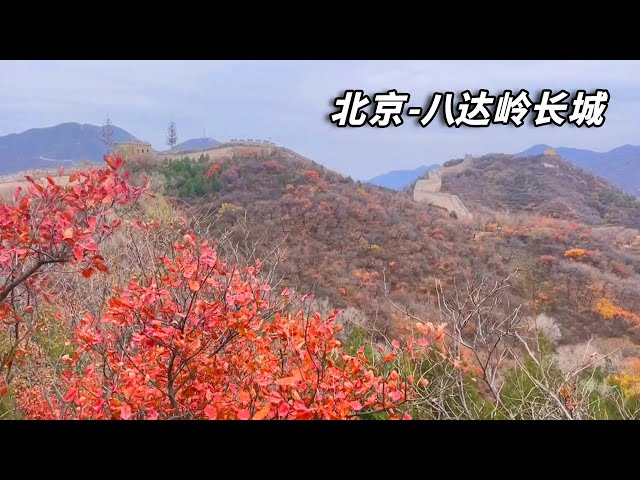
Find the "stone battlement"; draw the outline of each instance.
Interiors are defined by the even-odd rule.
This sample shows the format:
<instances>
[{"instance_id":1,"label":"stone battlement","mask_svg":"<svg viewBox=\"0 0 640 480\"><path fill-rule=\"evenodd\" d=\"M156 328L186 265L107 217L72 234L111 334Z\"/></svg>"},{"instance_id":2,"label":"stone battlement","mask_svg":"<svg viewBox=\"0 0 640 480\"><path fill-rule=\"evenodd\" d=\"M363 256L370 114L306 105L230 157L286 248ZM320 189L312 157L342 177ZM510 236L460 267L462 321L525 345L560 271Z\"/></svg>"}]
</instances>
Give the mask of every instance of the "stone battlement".
<instances>
[{"instance_id":1,"label":"stone battlement","mask_svg":"<svg viewBox=\"0 0 640 480\"><path fill-rule=\"evenodd\" d=\"M418 180L414 188L414 193L413 197L416 202L427 203L445 209L449 212L454 212L460 219L470 219L474 216L466 207L457 195L450 194L441 192L442 182L439 172L429 172L426 179Z\"/></svg>"}]
</instances>

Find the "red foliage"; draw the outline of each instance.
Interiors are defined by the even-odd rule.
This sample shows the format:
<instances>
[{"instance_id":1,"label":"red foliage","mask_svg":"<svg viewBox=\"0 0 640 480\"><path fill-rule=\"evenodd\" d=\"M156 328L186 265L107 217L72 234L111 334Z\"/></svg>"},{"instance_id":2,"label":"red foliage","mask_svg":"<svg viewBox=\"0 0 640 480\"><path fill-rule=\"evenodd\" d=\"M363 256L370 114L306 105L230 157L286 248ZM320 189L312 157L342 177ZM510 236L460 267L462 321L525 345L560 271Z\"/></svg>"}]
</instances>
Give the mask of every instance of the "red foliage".
<instances>
[{"instance_id":1,"label":"red foliage","mask_svg":"<svg viewBox=\"0 0 640 480\"><path fill-rule=\"evenodd\" d=\"M207 171L204 176L208 179L218 174L222 171L222 166L219 164L213 164Z\"/></svg>"},{"instance_id":2,"label":"red foliage","mask_svg":"<svg viewBox=\"0 0 640 480\"><path fill-rule=\"evenodd\" d=\"M320 176L319 172L315 170L309 169L304 172L305 177L311 180L317 180L321 177Z\"/></svg>"},{"instance_id":3,"label":"red foliage","mask_svg":"<svg viewBox=\"0 0 640 480\"><path fill-rule=\"evenodd\" d=\"M540 257L540 262L544 265L549 266L554 265L557 261L556 257L552 255L543 255L541 256Z\"/></svg>"},{"instance_id":4,"label":"red foliage","mask_svg":"<svg viewBox=\"0 0 640 480\"><path fill-rule=\"evenodd\" d=\"M96 270L104 271L108 270L99 249L99 243L119 226L121 222L111 213L114 206L127 204L141 195L144 189L131 187L120 172L123 161L119 158L104 157L108 168L70 174L66 185L61 185L51 177L47 177L46 182L39 183L27 176L28 187L24 190L20 187L16 190L13 203L0 201L0 277L2 281L0 288L0 323L18 325L22 320L21 313L32 313L33 293L42 292L47 297L45 290L47 283L46 267L52 264L76 264L84 277L90 277ZM12 359L10 355L1 360L0 373Z\"/></svg>"},{"instance_id":5,"label":"red foliage","mask_svg":"<svg viewBox=\"0 0 640 480\"><path fill-rule=\"evenodd\" d=\"M356 356L348 356L335 336L341 329L335 322L337 312L324 320L317 313L307 318L303 312L287 313L271 308L268 299L270 288L255 278L260 266L239 270L225 265L206 242L198 242L193 235L185 235L183 241L174 245L175 257L161 257L161 267L147 278L130 282L126 287L115 291L101 319L85 314L76 332L77 350L63 376L62 397L43 387L22 391L19 397L19 405L28 418L87 419L346 419L374 411L386 411L398 417L394 409L409 397L408 386L394 370L383 376L376 375L361 349Z\"/></svg>"}]
</instances>

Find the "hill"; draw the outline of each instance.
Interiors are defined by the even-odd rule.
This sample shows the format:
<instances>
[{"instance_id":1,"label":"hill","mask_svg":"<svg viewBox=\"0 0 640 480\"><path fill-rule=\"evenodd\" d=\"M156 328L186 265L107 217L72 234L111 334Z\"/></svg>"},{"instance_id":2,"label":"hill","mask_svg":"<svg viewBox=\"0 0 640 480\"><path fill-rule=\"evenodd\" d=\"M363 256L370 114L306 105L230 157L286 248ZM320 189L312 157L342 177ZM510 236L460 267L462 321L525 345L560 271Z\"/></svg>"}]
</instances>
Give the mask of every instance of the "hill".
<instances>
[{"instance_id":1,"label":"hill","mask_svg":"<svg viewBox=\"0 0 640 480\"><path fill-rule=\"evenodd\" d=\"M178 153L191 150L208 149L213 147L219 144L220 142L214 139L210 138L193 138L178 144L174 147L166 151L165 153Z\"/></svg>"},{"instance_id":2,"label":"hill","mask_svg":"<svg viewBox=\"0 0 640 480\"><path fill-rule=\"evenodd\" d=\"M562 147L554 148L558 155L587 170L608 180L629 193L640 196L640 146L625 145L606 152L598 152L580 149ZM546 149L551 148L547 145L536 145L515 155L523 157L542 154Z\"/></svg>"},{"instance_id":3,"label":"hill","mask_svg":"<svg viewBox=\"0 0 640 480\"><path fill-rule=\"evenodd\" d=\"M396 190L401 190L410 185L418 179L424 176L428 172L442 167L438 164L433 164L428 166L421 166L412 170L399 170L391 171L387 173L379 175L369 180L370 184Z\"/></svg>"},{"instance_id":4,"label":"hill","mask_svg":"<svg viewBox=\"0 0 640 480\"><path fill-rule=\"evenodd\" d=\"M267 380L278 388L300 385L293 408L306 413L299 391L315 397L319 385L331 387L317 396L333 405L341 384L362 388L375 372L404 383L391 391L376 381L369 384L386 399L404 401L413 418L638 418L640 399L633 398L640 352L640 230L623 226L596 226L521 208L521 191L495 179L482 185L489 201L476 207L472 218L461 221L439 209L412 200L410 195L350 180L282 147L224 145L203 154L138 156L126 163L106 161L111 168L67 178L73 185L62 191L52 177L30 188L29 196L3 203L6 278L18 278L3 292L6 333L27 332L7 339L3 351L8 379L0 391L0 417L69 418L65 410L99 418L200 418L217 418L205 395L213 387L230 392L247 411L241 418L261 418L284 398L275 388L262 389ZM531 175L539 165L535 158L494 155L447 162L430 185L439 191L444 180L506 171L510 176ZM571 204L579 180L585 188L602 181L555 157L543 154L536 193L543 204L557 183L548 176L562 177ZM138 186L143 175L154 194L128 205L120 193L141 192L121 180L126 178ZM270 407L248 412L255 392L268 392ZM176 415L172 393L179 392L194 411ZM350 408L372 419L380 414L353 399ZM366 376L354 381L338 375L339 367ZM509 209L495 200L500 195L515 206ZM26 347L14 356L11 350L19 342ZM331 343L317 341L328 333ZM472 194L479 185L467 183ZM307 380L299 372L315 373ZM204 397L194 403L195 391Z\"/></svg>"},{"instance_id":5,"label":"hill","mask_svg":"<svg viewBox=\"0 0 640 480\"><path fill-rule=\"evenodd\" d=\"M70 122L44 128L33 128L20 133L0 137L0 173L4 175L29 169L48 168L62 166L67 167L75 163L83 161L100 162L107 149L101 139L101 127L89 124L82 124ZM119 127L113 126L114 140L118 142L136 140L133 135Z\"/></svg>"},{"instance_id":6,"label":"hill","mask_svg":"<svg viewBox=\"0 0 640 480\"><path fill-rule=\"evenodd\" d=\"M455 175L443 174L443 185L455 190L474 211L473 222L457 221L440 209L413 201L410 195L356 182L290 152L277 148L235 153L214 162L207 158L174 160L163 164L132 165L132 173L151 177L156 188L181 199L174 208L190 203L188 214L198 231L218 241L220 248L237 259L252 261L260 258L275 284L314 294L333 308L346 309L348 315L385 330L403 327L407 319L396 306L420 318L439 319L439 283L448 295L458 287L492 276L505 277L515 271L520 272L510 292L509 305L523 304L522 314L529 316L545 313L557 323L559 343L575 344L594 336L640 341L640 330L622 318L606 322L597 308L603 298L622 311L637 312L640 306L632 292L640 291L640 231L622 225L635 225L632 200L606 183L557 158L560 173L543 165L543 159L524 159L513 156L496 156L472 161L473 166ZM594 227L608 213L623 221L616 227Z\"/></svg>"},{"instance_id":7,"label":"hill","mask_svg":"<svg viewBox=\"0 0 640 480\"><path fill-rule=\"evenodd\" d=\"M494 154L475 159L463 169L445 168L441 170L443 191L457 194L469 208L478 210L485 209L496 211L525 212L561 219L578 221L587 225L615 225L640 228L640 199L626 193L601 178L595 176L557 156L540 155L528 157Z\"/></svg>"}]
</instances>

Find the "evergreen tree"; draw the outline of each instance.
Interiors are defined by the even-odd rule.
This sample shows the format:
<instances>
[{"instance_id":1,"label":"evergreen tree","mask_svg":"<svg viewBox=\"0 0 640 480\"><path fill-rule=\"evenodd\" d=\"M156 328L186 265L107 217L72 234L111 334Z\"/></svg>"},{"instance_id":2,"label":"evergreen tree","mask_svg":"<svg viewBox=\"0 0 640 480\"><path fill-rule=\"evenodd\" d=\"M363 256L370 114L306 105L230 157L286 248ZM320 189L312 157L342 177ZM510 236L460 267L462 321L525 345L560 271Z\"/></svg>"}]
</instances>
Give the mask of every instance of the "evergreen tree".
<instances>
[{"instance_id":1,"label":"evergreen tree","mask_svg":"<svg viewBox=\"0 0 640 480\"><path fill-rule=\"evenodd\" d=\"M107 152L108 154L112 153L114 143L114 132L112 123L108 113L101 132L101 138L103 142L107 148Z\"/></svg>"},{"instance_id":2,"label":"evergreen tree","mask_svg":"<svg viewBox=\"0 0 640 480\"><path fill-rule=\"evenodd\" d=\"M174 121L172 120L169 124L168 130L167 133L167 145L171 148L175 147L178 142L178 134L176 125Z\"/></svg>"}]
</instances>

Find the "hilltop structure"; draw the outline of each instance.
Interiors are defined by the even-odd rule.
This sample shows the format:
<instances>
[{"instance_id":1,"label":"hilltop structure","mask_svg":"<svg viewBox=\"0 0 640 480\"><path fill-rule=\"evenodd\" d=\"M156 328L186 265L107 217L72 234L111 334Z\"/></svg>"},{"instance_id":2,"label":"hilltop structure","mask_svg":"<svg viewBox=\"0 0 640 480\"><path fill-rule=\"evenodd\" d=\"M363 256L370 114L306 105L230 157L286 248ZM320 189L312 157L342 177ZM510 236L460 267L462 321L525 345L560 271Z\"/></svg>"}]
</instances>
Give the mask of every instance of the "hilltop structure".
<instances>
[{"instance_id":1,"label":"hilltop structure","mask_svg":"<svg viewBox=\"0 0 640 480\"><path fill-rule=\"evenodd\" d=\"M146 142L138 141L129 141L127 142L119 142L114 144L114 153L119 156L128 159L142 155L152 153L154 152L152 148L150 143Z\"/></svg>"}]
</instances>

